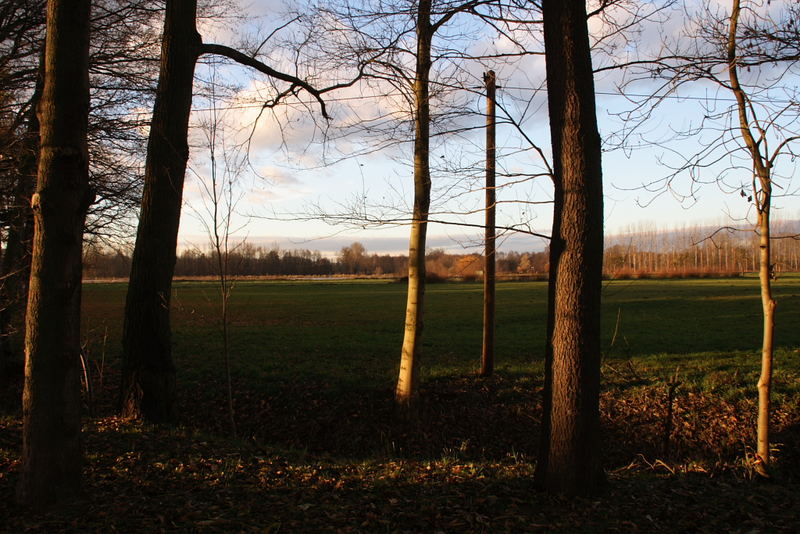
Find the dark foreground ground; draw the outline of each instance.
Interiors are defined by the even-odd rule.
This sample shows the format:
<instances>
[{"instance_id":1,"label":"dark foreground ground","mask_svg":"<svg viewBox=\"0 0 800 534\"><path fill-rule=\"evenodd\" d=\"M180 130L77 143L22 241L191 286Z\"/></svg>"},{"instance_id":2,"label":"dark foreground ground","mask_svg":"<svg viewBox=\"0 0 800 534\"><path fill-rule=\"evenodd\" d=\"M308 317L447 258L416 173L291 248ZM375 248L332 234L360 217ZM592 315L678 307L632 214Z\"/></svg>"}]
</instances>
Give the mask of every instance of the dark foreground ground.
<instances>
[{"instance_id":1,"label":"dark foreground ground","mask_svg":"<svg viewBox=\"0 0 800 534\"><path fill-rule=\"evenodd\" d=\"M609 481L602 495L587 499L559 498L537 491L533 479L539 435L544 284L501 284L498 293L498 373L488 380L473 375L480 344L480 284L443 284L430 287L420 416L413 424L395 419L391 399L405 290L400 284L248 284L234 289L232 331L237 438L229 427L213 285L177 284L174 309L179 421L177 427L155 427L118 420L113 414L118 378L116 358L125 286L118 284L90 286L85 295L85 346L92 389L86 392L84 493L69 505L44 512L18 509L14 500L21 444L20 381L0 385L0 530L10 532L442 532L734 532L743 533L800 532L800 333L800 279L789 279L778 287L781 324L775 377L773 427L775 474L773 482L755 481L751 462L755 423L754 387L758 371L758 297L751 281L635 282L608 284L605 289L602 419L604 440L598 444Z\"/></svg>"},{"instance_id":2,"label":"dark foreground ground","mask_svg":"<svg viewBox=\"0 0 800 534\"><path fill-rule=\"evenodd\" d=\"M437 407L422 412L420 423L409 425L392 421L389 391L372 397L359 391L331 406L329 397L311 395L288 406L268 397L257 402L280 409L280 415L263 412L258 421L239 418L249 438L238 440L219 435L225 416L220 398L204 398L199 389L190 404L184 399L184 427L160 428L103 417L87 421L85 439L87 458L84 495L68 506L42 513L16 509L13 494L19 466L20 425L17 419L5 418L0 431L0 527L9 532L629 532L797 532L800 527L800 490L797 467L798 428L779 425L780 461L776 482L755 481L744 455L736 451L747 446L749 420L738 421L739 407L700 395L679 394L669 446L662 441L666 394L663 388L641 388L637 395L610 391L604 397L605 442L601 446L606 460L608 483L602 495L588 499L557 498L538 491L533 483L538 416L534 397L513 389L529 386L527 380L499 377L485 382L466 377L439 381L423 398ZM216 409L218 420L201 422L199 415ZM780 411L779 419L798 421L797 412ZM712 425L712 414L724 422ZM374 408L364 417L367 404Z\"/></svg>"}]
</instances>

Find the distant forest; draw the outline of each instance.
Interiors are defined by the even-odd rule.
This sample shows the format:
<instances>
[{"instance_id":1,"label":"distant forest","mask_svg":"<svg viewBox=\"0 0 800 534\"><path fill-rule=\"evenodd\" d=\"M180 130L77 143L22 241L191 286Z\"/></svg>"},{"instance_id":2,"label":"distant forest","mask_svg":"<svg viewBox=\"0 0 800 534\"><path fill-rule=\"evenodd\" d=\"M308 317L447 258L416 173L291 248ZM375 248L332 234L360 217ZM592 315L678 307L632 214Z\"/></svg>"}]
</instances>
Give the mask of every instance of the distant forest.
<instances>
[{"instance_id":1,"label":"distant forest","mask_svg":"<svg viewBox=\"0 0 800 534\"><path fill-rule=\"evenodd\" d=\"M651 228L640 228L625 234L607 237L604 255L604 271L607 278L729 276L758 271L758 242L756 234L751 230L730 227L714 229L700 227L666 230ZM243 241L228 253L228 269L232 276L332 276L337 275L402 277L407 275L407 256L370 254L360 242L342 248L334 258L325 257L318 251L305 249L283 250L277 247L261 247ZM426 254L428 276L432 278L474 278L482 275L484 261L482 255L475 253L453 254L434 248ZM89 279L124 279L128 277L131 259L128 251L90 245L84 251L84 278ZM800 220L777 224L773 246L774 269L776 273L800 271ZM536 252L498 252L497 257L497 273L505 277L545 277L548 267L548 253L547 249ZM175 277L214 277L218 265L212 250L188 249L178 255L175 271Z\"/></svg>"}]
</instances>

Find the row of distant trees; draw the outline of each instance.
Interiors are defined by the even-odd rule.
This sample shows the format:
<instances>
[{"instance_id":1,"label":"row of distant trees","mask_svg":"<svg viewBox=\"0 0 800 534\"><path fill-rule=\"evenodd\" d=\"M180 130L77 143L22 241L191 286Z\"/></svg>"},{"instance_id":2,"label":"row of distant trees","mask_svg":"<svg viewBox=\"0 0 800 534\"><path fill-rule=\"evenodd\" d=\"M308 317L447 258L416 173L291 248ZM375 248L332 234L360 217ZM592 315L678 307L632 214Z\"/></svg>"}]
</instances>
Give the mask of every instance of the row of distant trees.
<instances>
[{"instance_id":1,"label":"row of distant trees","mask_svg":"<svg viewBox=\"0 0 800 534\"><path fill-rule=\"evenodd\" d=\"M607 238L604 254L604 269L607 276L615 278L646 275L665 276L686 276L710 274L732 274L759 271L760 237L750 228L739 226L721 226L714 228L688 228L665 230L654 227L647 229L638 229L632 232ZM774 224L771 257L773 272L797 272L800 267L800 221L786 221Z\"/></svg>"},{"instance_id":2,"label":"row of distant trees","mask_svg":"<svg viewBox=\"0 0 800 534\"><path fill-rule=\"evenodd\" d=\"M668 277L731 275L758 271L758 237L751 231L733 228L710 229L700 228L666 230L654 228L608 237L604 253L604 271L607 278ZM343 275L386 276L405 277L408 271L408 260L406 255L370 254L359 241L342 248L335 257L327 257L319 251L306 249L283 250L276 246L265 247L244 242L230 251L229 266L233 276L274 276L297 275L322 276ZM484 256L475 253L453 254L440 249L432 249L426 253L426 273L432 278L474 278L483 274ZM132 258L127 252L92 246L86 249L84 255L84 274L87 279L128 278ZM546 250L535 252L498 252L496 265L499 275L546 275L548 268L548 254ZM800 220L781 224L781 233L787 238L776 240L773 246L774 271L779 272L800 272L800 234ZM175 271L177 277L203 277L217 275L213 251L190 248L178 255Z\"/></svg>"},{"instance_id":3,"label":"row of distant trees","mask_svg":"<svg viewBox=\"0 0 800 534\"><path fill-rule=\"evenodd\" d=\"M368 254L360 243L345 247L333 258L326 257L319 251L306 249L282 250L277 247L262 247L245 243L230 252L229 259L230 273L235 276L270 276L301 275L318 276L351 275L405 277L408 271L408 259L406 255ZM476 254L450 254L441 249L433 249L426 254L427 274L433 278L476 277L483 271L483 256ZM126 279L130 273L131 257L127 252L105 248L89 247L84 252L84 276L88 279ZM543 274L547 270L547 252L520 252L499 253L497 258L498 272L505 274ZM193 248L185 250L177 256L175 270L175 277L207 277L216 276L215 258L212 250ZM355 255L351 253L354 248L360 251Z\"/></svg>"}]
</instances>

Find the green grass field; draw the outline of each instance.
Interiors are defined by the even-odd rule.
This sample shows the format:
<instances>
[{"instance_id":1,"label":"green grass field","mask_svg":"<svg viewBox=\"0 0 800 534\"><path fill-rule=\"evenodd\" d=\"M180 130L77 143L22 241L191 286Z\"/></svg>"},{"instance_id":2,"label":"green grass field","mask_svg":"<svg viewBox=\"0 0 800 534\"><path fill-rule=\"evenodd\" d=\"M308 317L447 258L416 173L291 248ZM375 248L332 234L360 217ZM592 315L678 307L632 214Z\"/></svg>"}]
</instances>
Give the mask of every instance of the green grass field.
<instances>
[{"instance_id":1,"label":"green grass field","mask_svg":"<svg viewBox=\"0 0 800 534\"><path fill-rule=\"evenodd\" d=\"M392 386L399 360L406 286L395 281L339 281L331 282L238 282L232 295L232 346L235 373L255 384L299 380L322 381L343 387L383 388ZM626 360L657 370L729 369L735 365L758 367L762 321L757 279L750 278L719 280L648 280L604 282L603 334L604 361L613 367ZM477 369L481 343L482 286L478 283L448 283L428 285L424 337L423 379L468 374ZM502 373L540 373L544 342L546 282L508 282L497 285L497 369ZM198 379L219 369L221 354L217 289L211 282L181 282L174 285L173 310L175 358L181 373ZM106 353L117 354L125 285L119 284L88 284L84 293L84 332L96 355L107 331ZM776 334L779 369L798 369L796 350L800 345L800 277L784 277L775 284L775 295L779 302Z\"/></svg>"},{"instance_id":2,"label":"green grass field","mask_svg":"<svg viewBox=\"0 0 800 534\"><path fill-rule=\"evenodd\" d=\"M423 411L437 432L422 436L392 427L391 397L398 366L406 285L393 281L339 280L334 281L262 281L237 283L231 302L231 346L238 425L247 435L268 446L346 457L368 458L383 455L434 457L470 442L475 454L497 458L511 450L531 455L536 453L535 429L528 421L537 419L544 339L546 282L508 282L497 285L497 376L485 382L474 377L481 349L481 283L442 283L428 285L422 369ZM623 418L647 414L651 435L622 449L612 447L611 462L624 463L639 451L657 455L665 446L658 435L664 395L670 381L679 381L678 395L703 401L695 409L710 413L719 408L735 413L736 428L724 434L685 431L674 437L683 452L675 459L684 462L735 462L750 451L760 355L761 318L757 279L609 281L604 284L603 385L609 427L625 433ZM179 405L193 408L180 414L185 425L225 435L223 362L216 286L210 282L181 282L173 287L174 358L178 369ZM779 304L773 396L778 409L794 408L800 395L800 277L784 277L774 287ZM85 329L90 356L96 363L104 351L112 371L118 351L124 284L88 284L84 295ZM614 403L619 398L632 399L634 414L617 410ZM680 405L687 427L712 423L691 421L696 414ZM508 428L524 425L524 432Z\"/></svg>"},{"instance_id":3,"label":"green grass field","mask_svg":"<svg viewBox=\"0 0 800 534\"><path fill-rule=\"evenodd\" d=\"M753 485L750 458L754 443L755 387L760 365L761 311L757 279L608 281L604 283L603 334L602 455L609 481L605 495L589 500L566 500L536 492L532 479L538 445L546 282L507 282L497 285L497 374L488 380L475 377L481 352L481 283L440 283L427 286L420 417L412 422L395 418L391 398L399 359L406 286L388 281L250 281L237 283L232 296L231 335L238 438L230 437L227 421L217 290L212 282L176 282L173 295L173 345L177 369L179 426L163 428L123 421L113 417L125 285L116 283L87 283L84 293L84 335L95 392L86 421L86 499L56 512L17 514L11 505L19 463L20 423L18 406L5 409L0 430L0 515L13 531L408 532L795 532L800 504L800 276L784 276L774 285L778 304L773 429L777 483Z\"/></svg>"}]
</instances>

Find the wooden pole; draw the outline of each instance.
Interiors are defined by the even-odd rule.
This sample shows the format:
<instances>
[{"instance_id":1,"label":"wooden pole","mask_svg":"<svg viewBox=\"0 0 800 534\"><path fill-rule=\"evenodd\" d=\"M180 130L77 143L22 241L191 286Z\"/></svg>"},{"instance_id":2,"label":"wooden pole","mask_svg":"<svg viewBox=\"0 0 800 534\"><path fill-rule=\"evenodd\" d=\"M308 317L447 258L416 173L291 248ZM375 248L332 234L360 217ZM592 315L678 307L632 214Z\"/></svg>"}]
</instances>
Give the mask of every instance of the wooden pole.
<instances>
[{"instance_id":1,"label":"wooden pole","mask_svg":"<svg viewBox=\"0 0 800 534\"><path fill-rule=\"evenodd\" d=\"M494 363L495 304L495 268L496 264L495 243L496 238L495 229L495 214L496 202L495 179L495 159L496 155L495 134L495 101L496 79L494 71L488 71L484 76L487 94L486 125L486 177L485 200L486 207L485 214L485 258L484 281L483 318L483 341L480 376L487 377L492 374Z\"/></svg>"}]
</instances>

